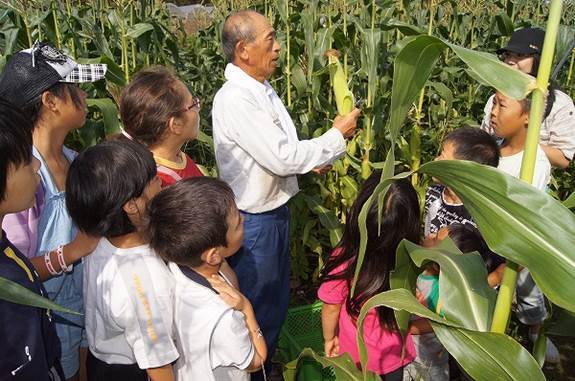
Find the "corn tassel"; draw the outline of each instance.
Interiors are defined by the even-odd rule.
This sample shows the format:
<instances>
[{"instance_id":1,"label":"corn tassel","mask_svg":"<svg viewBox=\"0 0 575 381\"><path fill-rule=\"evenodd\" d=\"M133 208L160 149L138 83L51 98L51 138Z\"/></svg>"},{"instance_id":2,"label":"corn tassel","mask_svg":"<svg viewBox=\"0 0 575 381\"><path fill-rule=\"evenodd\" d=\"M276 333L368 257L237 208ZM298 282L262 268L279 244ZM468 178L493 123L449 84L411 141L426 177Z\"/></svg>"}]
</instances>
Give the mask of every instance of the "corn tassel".
<instances>
[{"instance_id":1,"label":"corn tassel","mask_svg":"<svg viewBox=\"0 0 575 381\"><path fill-rule=\"evenodd\" d=\"M339 54L336 50L331 49L326 52L326 55L329 63L330 75L337 107L338 113L343 116L347 115L353 110L355 101L354 98L353 93L349 90L347 82L347 77L338 58Z\"/></svg>"}]
</instances>

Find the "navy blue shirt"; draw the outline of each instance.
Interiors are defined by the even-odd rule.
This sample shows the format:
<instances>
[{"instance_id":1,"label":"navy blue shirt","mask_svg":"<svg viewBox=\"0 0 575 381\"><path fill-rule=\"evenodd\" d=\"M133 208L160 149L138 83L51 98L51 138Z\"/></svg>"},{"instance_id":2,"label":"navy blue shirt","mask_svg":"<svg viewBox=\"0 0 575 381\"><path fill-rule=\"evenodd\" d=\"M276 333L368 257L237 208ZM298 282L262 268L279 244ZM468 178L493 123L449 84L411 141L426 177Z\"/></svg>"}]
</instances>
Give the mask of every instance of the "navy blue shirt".
<instances>
[{"instance_id":1,"label":"navy blue shirt","mask_svg":"<svg viewBox=\"0 0 575 381\"><path fill-rule=\"evenodd\" d=\"M44 381L50 380L49 371L56 364L60 355L60 343L53 323L51 319L51 311L45 309L14 303L0 299L0 380ZM25 256L13 245L8 240L3 231L0 246L0 277L10 280L42 296L46 296L47 294L33 266Z\"/></svg>"}]
</instances>

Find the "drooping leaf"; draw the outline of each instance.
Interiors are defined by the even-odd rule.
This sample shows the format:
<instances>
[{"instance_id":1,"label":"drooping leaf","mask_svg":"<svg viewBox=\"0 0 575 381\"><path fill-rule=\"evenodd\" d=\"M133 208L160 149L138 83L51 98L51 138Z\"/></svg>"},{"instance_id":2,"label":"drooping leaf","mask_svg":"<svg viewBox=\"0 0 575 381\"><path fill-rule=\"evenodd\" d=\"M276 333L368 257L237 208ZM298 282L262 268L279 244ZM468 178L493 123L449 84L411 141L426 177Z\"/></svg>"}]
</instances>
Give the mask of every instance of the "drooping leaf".
<instances>
[{"instance_id":1,"label":"drooping leaf","mask_svg":"<svg viewBox=\"0 0 575 381\"><path fill-rule=\"evenodd\" d=\"M416 265L422 267L427 261L432 261L440 265L439 284L439 297L442 312L446 318L464 328L481 331L488 331L490 326L496 299L496 293L487 283L487 273L484 261L478 253L474 252L463 255L448 236L436 246L430 249L405 241L405 248Z\"/></svg>"},{"instance_id":2,"label":"drooping leaf","mask_svg":"<svg viewBox=\"0 0 575 381\"><path fill-rule=\"evenodd\" d=\"M134 25L130 27L129 27L126 34L129 38L136 39L142 35L153 30L154 30L154 26L152 24L146 23L138 23Z\"/></svg>"},{"instance_id":3,"label":"drooping leaf","mask_svg":"<svg viewBox=\"0 0 575 381\"><path fill-rule=\"evenodd\" d=\"M535 78L516 69L502 62L493 54L471 50L451 43L446 43L459 58L484 82L508 96L514 99L523 99L532 91L535 85Z\"/></svg>"},{"instance_id":4,"label":"drooping leaf","mask_svg":"<svg viewBox=\"0 0 575 381\"><path fill-rule=\"evenodd\" d=\"M575 301L571 292L575 278L575 215L559 202L547 194L522 181L494 168L467 161L436 161L427 163L421 167L419 171L438 178L441 182L452 189L463 201L466 208L473 217L491 250L528 268L537 284L548 298L555 304L570 311L575 311Z\"/></svg>"},{"instance_id":5,"label":"drooping leaf","mask_svg":"<svg viewBox=\"0 0 575 381\"><path fill-rule=\"evenodd\" d=\"M13 303L21 304L68 313L76 315L80 315L80 313L60 306L52 301L37 294L19 284L7 279L0 277L0 299L3 299Z\"/></svg>"},{"instance_id":6,"label":"drooping leaf","mask_svg":"<svg viewBox=\"0 0 575 381\"><path fill-rule=\"evenodd\" d=\"M480 332L463 329L458 329L436 323L430 322L437 337L448 351L474 380L479 381L507 380L514 381L526 380L535 381L544 381L545 377L538 364L526 349L510 337L503 334L488 332Z\"/></svg>"},{"instance_id":7,"label":"drooping leaf","mask_svg":"<svg viewBox=\"0 0 575 381\"><path fill-rule=\"evenodd\" d=\"M430 321L440 341L450 353L455 357L465 370L473 379L482 381L505 380L520 380L543 381L545 378L537 363L527 350L509 336L497 333L468 330L448 320L443 319L419 303L415 297L408 291L404 289L397 289L378 294L367 301L362 308L357 322L358 330L357 340L361 363L364 370L367 362L367 352L362 334L364 320L369 310L378 306L385 306L398 310L404 310L427 319Z\"/></svg>"},{"instance_id":8,"label":"drooping leaf","mask_svg":"<svg viewBox=\"0 0 575 381\"><path fill-rule=\"evenodd\" d=\"M300 354L297 359L292 361L285 365L285 369L283 375L285 381L295 381L296 379L298 367L303 359L308 358L314 359L324 367L331 367L334 369L336 380L357 381L375 381L380 380L380 377L374 373L368 371L365 379L360 369L359 371L351 358L347 352L337 357L327 357L317 354L310 348L305 348Z\"/></svg>"},{"instance_id":9,"label":"drooping leaf","mask_svg":"<svg viewBox=\"0 0 575 381\"><path fill-rule=\"evenodd\" d=\"M342 237L342 228L341 223L333 211L328 209L322 205L321 200L317 197L313 197L305 195L304 198L308 206L318 217L322 226L329 231L330 239L331 246L334 247L338 244Z\"/></svg>"}]
</instances>

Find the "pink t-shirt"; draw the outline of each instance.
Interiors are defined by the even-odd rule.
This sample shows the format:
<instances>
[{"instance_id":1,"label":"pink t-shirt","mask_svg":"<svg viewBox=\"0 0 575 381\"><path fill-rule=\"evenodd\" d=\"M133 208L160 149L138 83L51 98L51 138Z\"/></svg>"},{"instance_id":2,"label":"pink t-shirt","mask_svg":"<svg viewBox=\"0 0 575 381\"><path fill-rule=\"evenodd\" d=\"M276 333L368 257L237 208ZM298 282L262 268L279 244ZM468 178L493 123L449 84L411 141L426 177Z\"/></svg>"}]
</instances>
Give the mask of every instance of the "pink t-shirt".
<instances>
[{"instance_id":1,"label":"pink t-shirt","mask_svg":"<svg viewBox=\"0 0 575 381\"><path fill-rule=\"evenodd\" d=\"M402 362L401 356L403 343L400 332L391 332L383 328L380 324L376 309L371 309L364 321L364 337L368 353L368 370L381 374L387 374L413 361L415 357L415 350L412 340L411 335L407 334L405 355ZM355 323L347 312L345 302L349 291L345 280L335 280L322 283L318 291L318 297L326 304L342 304L339 317L339 337L340 353L347 352L359 367L360 361L356 338L357 330ZM332 271L333 274L341 272L347 264L343 264ZM338 255L337 251L331 255Z\"/></svg>"}]
</instances>

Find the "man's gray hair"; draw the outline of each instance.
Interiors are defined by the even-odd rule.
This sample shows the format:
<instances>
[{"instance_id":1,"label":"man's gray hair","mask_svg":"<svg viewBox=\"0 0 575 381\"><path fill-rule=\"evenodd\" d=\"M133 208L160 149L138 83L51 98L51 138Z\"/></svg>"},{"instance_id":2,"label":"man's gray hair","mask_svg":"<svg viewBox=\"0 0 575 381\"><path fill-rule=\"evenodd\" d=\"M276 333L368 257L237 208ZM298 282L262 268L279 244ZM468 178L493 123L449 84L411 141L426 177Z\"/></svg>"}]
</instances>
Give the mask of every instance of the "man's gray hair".
<instances>
[{"instance_id":1,"label":"man's gray hair","mask_svg":"<svg viewBox=\"0 0 575 381\"><path fill-rule=\"evenodd\" d=\"M227 17L224 23L222 34L222 46L226 61L230 63L234 61L235 55L235 50L237 43L241 41L252 42L255 38L255 32L252 27L253 16L258 13L250 10L242 10Z\"/></svg>"}]
</instances>

